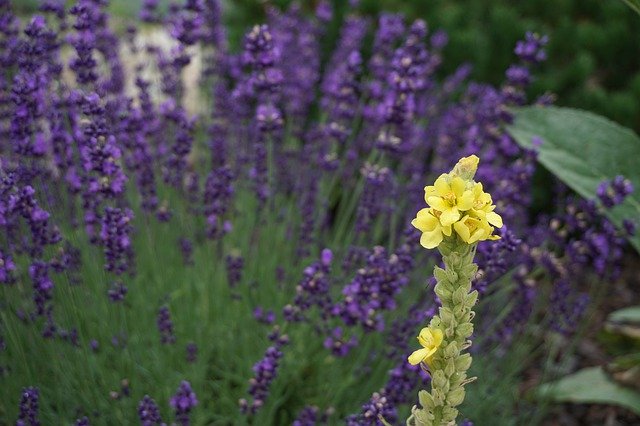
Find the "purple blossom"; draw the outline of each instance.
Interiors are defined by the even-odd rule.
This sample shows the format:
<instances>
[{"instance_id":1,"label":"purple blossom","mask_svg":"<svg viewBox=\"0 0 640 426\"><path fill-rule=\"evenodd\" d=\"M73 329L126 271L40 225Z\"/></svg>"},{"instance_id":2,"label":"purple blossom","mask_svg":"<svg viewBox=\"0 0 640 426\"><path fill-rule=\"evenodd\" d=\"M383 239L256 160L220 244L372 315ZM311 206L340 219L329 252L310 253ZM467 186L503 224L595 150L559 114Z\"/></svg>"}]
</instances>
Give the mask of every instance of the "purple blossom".
<instances>
[{"instance_id":1,"label":"purple blossom","mask_svg":"<svg viewBox=\"0 0 640 426\"><path fill-rule=\"evenodd\" d=\"M39 414L39 390L35 387L23 388L19 409L19 414L18 419L16 422L16 426L38 426L41 424L38 418Z\"/></svg>"},{"instance_id":2,"label":"purple blossom","mask_svg":"<svg viewBox=\"0 0 640 426\"><path fill-rule=\"evenodd\" d=\"M15 278L13 274L16 268L15 264L12 258L9 254L5 254L0 250L0 283L5 284L11 284L15 282Z\"/></svg>"},{"instance_id":3,"label":"purple blossom","mask_svg":"<svg viewBox=\"0 0 640 426\"><path fill-rule=\"evenodd\" d=\"M189 342L186 346L186 359L188 363L195 363L197 360L198 350L198 346L193 342Z\"/></svg>"},{"instance_id":4,"label":"purple blossom","mask_svg":"<svg viewBox=\"0 0 640 426\"><path fill-rule=\"evenodd\" d=\"M187 381L182 381L176 393L170 398L170 405L175 413L177 423L182 426L188 426L190 423L190 413L192 410L198 403L196 395L193 391L189 382Z\"/></svg>"},{"instance_id":5,"label":"purple blossom","mask_svg":"<svg viewBox=\"0 0 640 426\"><path fill-rule=\"evenodd\" d=\"M87 416L83 416L83 417L77 419L75 423L75 426L90 426L90 424L89 420Z\"/></svg>"},{"instance_id":6,"label":"purple blossom","mask_svg":"<svg viewBox=\"0 0 640 426\"><path fill-rule=\"evenodd\" d=\"M228 210L234 193L233 183L233 172L229 166L224 165L214 169L208 176L205 185L203 198L204 208L204 212L207 222L207 236L212 239L221 238L226 233L225 224L225 216Z\"/></svg>"},{"instance_id":7,"label":"purple blossom","mask_svg":"<svg viewBox=\"0 0 640 426\"><path fill-rule=\"evenodd\" d=\"M133 250L131 242L131 234L133 230L131 223L133 216L133 212L129 209L124 209L107 207L105 210L100 233L100 239L104 247L104 252L106 260L105 269L119 275L125 272L133 270Z\"/></svg>"},{"instance_id":8,"label":"purple blossom","mask_svg":"<svg viewBox=\"0 0 640 426\"><path fill-rule=\"evenodd\" d=\"M517 43L514 52L522 61L534 64L542 62L546 60L546 53L544 48L548 42L548 37L539 35L535 33L527 32L524 40Z\"/></svg>"},{"instance_id":9,"label":"purple blossom","mask_svg":"<svg viewBox=\"0 0 640 426\"><path fill-rule=\"evenodd\" d=\"M351 349L357 346L358 342L357 336L353 335L348 339L343 337L343 331L341 327L337 327L332 330L330 335L324 340L323 345L326 349L331 351L334 356L339 357L344 357L349 353Z\"/></svg>"},{"instance_id":10,"label":"purple blossom","mask_svg":"<svg viewBox=\"0 0 640 426\"><path fill-rule=\"evenodd\" d=\"M632 184L629 180L624 178L624 176L618 175L612 181L606 180L598 185L596 193L599 200L606 208L611 208L622 203L626 197L632 193L634 189Z\"/></svg>"},{"instance_id":11,"label":"purple blossom","mask_svg":"<svg viewBox=\"0 0 640 426\"><path fill-rule=\"evenodd\" d=\"M266 350L264 357L253 366L254 377L249 380L249 393L253 399L250 404L246 399L241 399L239 402L241 412L245 414L253 415L262 408L268 395L270 385L275 378L280 364L280 360L283 356L281 350L282 346L288 343L288 338L275 333L271 338L276 342Z\"/></svg>"},{"instance_id":12,"label":"purple blossom","mask_svg":"<svg viewBox=\"0 0 640 426\"><path fill-rule=\"evenodd\" d=\"M121 282L114 282L108 291L108 295L109 299L113 302L119 302L123 301L129 289Z\"/></svg>"},{"instance_id":13,"label":"purple blossom","mask_svg":"<svg viewBox=\"0 0 640 426\"><path fill-rule=\"evenodd\" d=\"M296 287L296 295L294 299L293 304L287 305L283 308L283 314L286 321L303 321L307 312L315 305L319 310L321 316L325 321L330 314L332 307L332 300L330 294L330 283L331 264L333 256L332 252L328 249L324 249L321 254L321 259L311 264L303 270L303 277Z\"/></svg>"},{"instance_id":14,"label":"purple blossom","mask_svg":"<svg viewBox=\"0 0 640 426\"><path fill-rule=\"evenodd\" d=\"M355 276L350 283L345 286L342 292L344 296L343 300L334 305L332 314L341 318L344 323L349 326L359 325L367 332L380 331L384 328L383 311L392 310L396 308L395 296L408 282L407 274L413 266L411 252L409 246L403 245L396 253L389 255L383 247L377 246L367 255L365 267L357 270Z\"/></svg>"},{"instance_id":15,"label":"purple blossom","mask_svg":"<svg viewBox=\"0 0 640 426\"><path fill-rule=\"evenodd\" d=\"M393 197L394 184L392 172L389 168L376 166L367 163L361 168L361 173L364 178L364 188L357 208L355 229L357 233L366 234L370 232L374 223L382 213L392 213L392 205L390 201Z\"/></svg>"},{"instance_id":16,"label":"purple blossom","mask_svg":"<svg viewBox=\"0 0 640 426\"><path fill-rule=\"evenodd\" d=\"M238 252L233 252L225 257L227 276L227 280L230 287L235 287L241 282L242 278L242 273L244 266L244 259Z\"/></svg>"},{"instance_id":17,"label":"purple blossom","mask_svg":"<svg viewBox=\"0 0 640 426\"><path fill-rule=\"evenodd\" d=\"M169 308L166 306L162 306L158 311L157 317L156 321L158 330L160 334L160 342L163 344L172 344L176 342L176 337L174 333L174 328L173 323L171 319Z\"/></svg>"},{"instance_id":18,"label":"purple blossom","mask_svg":"<svg viewBox=\"0 0 640 426\"><path fill-rule=\"evenodd\" d=\"M142 0L141 7L139 15L141 21L148 23L160 23L162 20L159 14L158 7L160 0Z\"/></svg>"},{"instance_id":19,"label":"purple blossom","mask_svg":"<svg viewBox=\"0 0 640 426\"><path fill-rule=\"evenodd\" d=\"M145 395L138 405L138 415L142 426L156 426L162 424L162 419L160 415L159 409L157 405L153 399L149 396Z\"/></svg>"}]
</instances>

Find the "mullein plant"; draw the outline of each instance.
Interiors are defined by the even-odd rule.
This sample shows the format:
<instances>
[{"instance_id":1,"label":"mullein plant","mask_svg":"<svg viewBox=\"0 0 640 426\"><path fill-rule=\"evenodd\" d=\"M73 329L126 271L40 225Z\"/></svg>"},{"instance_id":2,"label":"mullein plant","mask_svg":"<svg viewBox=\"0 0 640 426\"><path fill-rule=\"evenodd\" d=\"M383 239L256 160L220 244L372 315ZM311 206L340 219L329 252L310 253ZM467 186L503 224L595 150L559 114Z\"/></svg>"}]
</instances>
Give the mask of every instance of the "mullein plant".
<instances>
[{"instance_id":1,"label":"mullein plant","mask_svg":"<svg viewBox=\"0 0 640 426\"><path fill-rule=\"evenodd\" d=\"M442 256L445 268L435 267L434 274L436 281L435 292L441 303L438 314L433 317L428 325L419 332L418 340L422 348L413 352L408 358L410 364L420 366L431 374L431 393L424 390L419 392L420 407L414 406L406 424L415 426L454 425L459 412L457 408L464 400L466 384L474 381L476 377L468 377L467 372L472 362L471 354L465 352L471 345L470 337L473 333L474 306L478 299L478 291L472 289L472 281L478 269L474 259L478 242L486 240L496 240L501 237L493 234L494 227L502 228L502 218L497 214L490 194L484 192L482 184L473 180L479 161L477 155L461 158L450 173L441 174L433 185L425 187L425 200L430 207L419 211L411 224L422 232L420 244L427 249L438 248Z\"/></svg>"}]
</instances>

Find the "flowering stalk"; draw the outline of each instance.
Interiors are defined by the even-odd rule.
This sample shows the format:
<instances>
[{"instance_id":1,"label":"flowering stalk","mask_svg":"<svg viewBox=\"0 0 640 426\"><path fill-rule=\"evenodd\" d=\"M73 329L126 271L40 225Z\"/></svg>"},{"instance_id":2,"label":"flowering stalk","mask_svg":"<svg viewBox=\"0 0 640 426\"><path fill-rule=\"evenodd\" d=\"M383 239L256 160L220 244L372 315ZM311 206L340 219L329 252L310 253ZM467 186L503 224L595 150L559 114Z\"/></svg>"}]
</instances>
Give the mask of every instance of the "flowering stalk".
<instances>
[{"instance_id":1,"label":"flowering stalk","mask_svg":"<svg viewBox=\"0 0 640 426\"><path fill-rule=\"evenodd\" d=\"M431 207L420 211L412 224L422 232L421 244L427 248L438 248L443 257L445 268L435 267L434 274L437 282L435 292L441 302L438 315L433 317L429 325L421 330L418 340L423 347L409 356L408 361L413 365L421 364L430 370L432 389L430 393L425 390L419 391L420 408L414 406L407 424L416 426L453 425L458 415L457 407L463 402L465 395L464 385L476 379L466 377L472 361L471 354L463 353L471 344L469 339L473 332L472 320L475 314L473 309L478 297L477 289L472 291L471 282L477 270L474 258L478 241L499 239L493 234L493 226L502 227L502 219L494 211L491 196L483 191L482 184L473 181L479 160L475 155L460 160L450 173L441 175L432 186L425 187L425 199Z\"/></svg>"}]
</instances>

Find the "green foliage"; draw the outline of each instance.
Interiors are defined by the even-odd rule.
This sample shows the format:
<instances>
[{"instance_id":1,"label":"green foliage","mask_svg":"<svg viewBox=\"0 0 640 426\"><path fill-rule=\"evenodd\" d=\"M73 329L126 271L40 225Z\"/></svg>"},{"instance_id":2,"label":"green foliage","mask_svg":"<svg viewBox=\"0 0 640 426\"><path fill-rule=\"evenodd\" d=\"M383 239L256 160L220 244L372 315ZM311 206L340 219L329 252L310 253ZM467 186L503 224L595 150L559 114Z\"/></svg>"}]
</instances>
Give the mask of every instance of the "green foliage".
<instances>
[{"instance_id":1,"label":"green foliage","mask_svg":"<svg viewBox=\"0 0 640 426\"><path fill-rule=\"evenodd\" d=\"M531 148L533 137L539 137L542 141L541 145L535 148L539 151L539 161L567 185L584 197L594 199L598 183L606 179L611 179L617 175L622 175L633 183L635 188L640 188L640 171L637 166L640 156L640 139L634 132L604 118L588 112L565 108L549 108L528 107L515 110L515 122L507 129L522 147ZM636 191L625 199L624 203L612 209L607 209L606 213L616 225L621 226L624 219L636 219L640 217L640 194ZM640 252L640 236L630 237L631 244Z\"/></svg>"},{"instance_id":2,"label":"green foliage","mask_svg":"<svg viewBox=\"0 0 640 426\"><path fill-rule=\"evenodd\" d=\"M640 306L634 306L614 312L608 318L606 328L607 332L602 339L604 347L609 354L621 354L606 366L593 367L584 369L554 382L548 383L539 387L536 392L539 398L551 400L555 402L595 403L619 405L640 414L640 354L638 345L640 341Z\"/></svg>"},{"instance_id":3,"label":"green foliage","mask_svg":"<svg viewBox=\"0 0 640 426\"><path fill-rule=\"evenodd\" d=\"M635 323L640 324L640 306L634 306L628 307L614 312L608 317L609 321L620 322L624 322Z\"/></svg>"},{"instance_id":4,"label":"green foliage","mask_svg":"<svg viewBox=\"0 0 640 426\"><path fill-rule=\"evenodd\" d=\"M620 385L613 381L607 376L602 367L592 367L580 371L555 382L543 385L537 391L538 395L545 398L549 398L557 402L590 403L600 403L618 405L640 414L640 393Z\"/></svg>"},{"instance_id":5,"label":"green foliage","mask_svg":"<svg viewBox=\"0 0 640 426\"><path fill-rule=\"evenodd\" d=\"M638 0L623 0L626 4L639 14L640 14L640 1Z\"/></svg>"}]
</instances>

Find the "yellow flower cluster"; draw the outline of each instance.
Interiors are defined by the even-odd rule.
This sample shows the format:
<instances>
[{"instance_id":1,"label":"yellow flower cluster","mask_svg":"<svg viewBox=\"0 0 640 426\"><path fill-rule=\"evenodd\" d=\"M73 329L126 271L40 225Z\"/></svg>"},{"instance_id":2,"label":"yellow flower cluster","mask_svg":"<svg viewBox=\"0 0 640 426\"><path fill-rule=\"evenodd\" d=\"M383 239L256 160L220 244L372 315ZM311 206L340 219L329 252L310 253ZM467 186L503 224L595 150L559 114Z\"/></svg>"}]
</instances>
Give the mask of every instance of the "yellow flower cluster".
<instances>
[{"instance_id":1,"label":"yellow flower cluster","mask_svg":"<svg viewBox=\"0 0 640 426\"><path fill-rule=\"evenodd\" d=\"M479 160L477 156L473 156L462 158L450 173L443 174L435 181L434 185L425 187L425 200L429 207L420 210L411 224L422 232L420 243L424 247L430 249L437 247L445 237L450 237L455 232L461 240L469 244L485 240L497 240L499 236L493 235L494 227L502 228L502 218L496 213L490 194L484 192L482 184L473 180Z\"/></svg>"}]
</instances>

